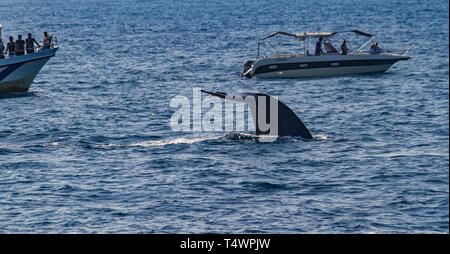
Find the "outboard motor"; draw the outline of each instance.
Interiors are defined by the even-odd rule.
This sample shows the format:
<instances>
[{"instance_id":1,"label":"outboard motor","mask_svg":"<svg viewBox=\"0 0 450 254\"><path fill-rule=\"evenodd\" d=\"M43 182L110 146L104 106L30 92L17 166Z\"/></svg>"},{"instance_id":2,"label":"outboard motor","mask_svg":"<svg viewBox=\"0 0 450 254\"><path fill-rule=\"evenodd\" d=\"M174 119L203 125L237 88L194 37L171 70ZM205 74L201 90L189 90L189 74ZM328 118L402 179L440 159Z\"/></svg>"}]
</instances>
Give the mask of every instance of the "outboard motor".
<instances>
[{"instance_id":1,"label":"outboard motor","mask_svg":"<svg viewBox=\"0 0 450 254\"><path fill-rule=\"evenodd\" d=\"M244 78L244 76L248 78L251 77L251 74L246 72L248 72L251 69L254 62L254 61L249 60L244 63L242 72L241 76L243 76Z\"/></svg>"}]
</instances>

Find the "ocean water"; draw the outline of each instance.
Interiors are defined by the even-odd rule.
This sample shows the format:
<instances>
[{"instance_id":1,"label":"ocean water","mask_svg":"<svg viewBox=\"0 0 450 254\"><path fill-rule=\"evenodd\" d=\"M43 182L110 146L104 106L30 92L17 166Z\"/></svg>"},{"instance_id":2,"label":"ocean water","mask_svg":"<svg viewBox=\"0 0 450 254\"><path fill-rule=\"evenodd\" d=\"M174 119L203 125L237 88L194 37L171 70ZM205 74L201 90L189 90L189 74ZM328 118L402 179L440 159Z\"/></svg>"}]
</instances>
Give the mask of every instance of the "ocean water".
<instances>
[{"instance_id":1,"label":"ocean water","mask_svg":"<svg viewBox=\"0 0 450 254\"><path fill-rule=\"evenodd\" d=\"M41 42L44 29L57 36L60 49L41 71L27 93L0 95L0 233L449 233L449 1L262 1L222 1L56 0L38 4L30 0L20 1L1 0L0 22L4 26L3 37L31 32ZM356 29L375 34L381 48L402 48L414 41L416 46L410 53L412 59L398 63L385 73L309 79L239 79L242 63L255 57L257 39L274 32L336 31ZM170 100L179 94L192 99L192 87L224 92L251 89L276 96L300 116L315 138L312 142L288 137L269 144L250 138L242 139L226 131L206 132L181 132L172 130L168 122L175 110L170 107Z\"/></svg>"}]
</instances>

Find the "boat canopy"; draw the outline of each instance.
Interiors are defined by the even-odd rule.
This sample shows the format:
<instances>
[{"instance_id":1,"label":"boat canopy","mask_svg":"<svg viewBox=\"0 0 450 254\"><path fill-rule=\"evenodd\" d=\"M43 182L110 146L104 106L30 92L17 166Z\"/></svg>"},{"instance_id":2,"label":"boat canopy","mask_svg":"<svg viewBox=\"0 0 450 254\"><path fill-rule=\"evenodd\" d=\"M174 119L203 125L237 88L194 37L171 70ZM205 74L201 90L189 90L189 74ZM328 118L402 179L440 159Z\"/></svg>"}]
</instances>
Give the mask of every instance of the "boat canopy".
<instances>
[{"instance_id":1,"label":"boat canopy","mask_svg":"<svg viewBox=\"0 0 450 254\"><path fill-rule=\"evenodd\" d=\"M282 35L290 36L295 37L299 40L302 41L306 40L308 38L317 38L321 37L326 38L330 38L340 33L345 33L352 32L359 35L367 37L373 37L373 35L368 33L357 30L347 30L349 31L329 32L309 32L293 34L291 33L280 31L270 35L259 40L264 40L272 37L279 34Z\"/></svg>"},{"instance_id":2,"label":"boat canopy","mask_svg":"<svg viewBox=\"0 0 450 254\"><path fill-rule=\"evenodd\" d=\"M318 37L328 38L332 37L338 32L329 33L331 32L308 32L306 33L302 33L296 34L296 36L299 41L303 41L307 39L308 38L320 38Z\"/></svg>"},{"instance_id":3,"label":"boat canopy","mask_svg":"<svg viewBox=\"0 0 450 254\"><path fill-rule=\"evenodd\" d=\"M260 48L260 43L265 40L280 34L281 35L293 37L297 38L300 41L305 41L311 37L312 38L318 38L322 37L325 38L329 38L333 37L337 34L344 33L354 33L361 36L368 37L370 39L357 50L359 51L368 43L375 38L375 36L371 34L354 29L355 30L350 30L334 32L310 32L300 33L294 34L282 31L276 32L258 40L257 60L259 58Z\"/></svg>"}]
</instances>

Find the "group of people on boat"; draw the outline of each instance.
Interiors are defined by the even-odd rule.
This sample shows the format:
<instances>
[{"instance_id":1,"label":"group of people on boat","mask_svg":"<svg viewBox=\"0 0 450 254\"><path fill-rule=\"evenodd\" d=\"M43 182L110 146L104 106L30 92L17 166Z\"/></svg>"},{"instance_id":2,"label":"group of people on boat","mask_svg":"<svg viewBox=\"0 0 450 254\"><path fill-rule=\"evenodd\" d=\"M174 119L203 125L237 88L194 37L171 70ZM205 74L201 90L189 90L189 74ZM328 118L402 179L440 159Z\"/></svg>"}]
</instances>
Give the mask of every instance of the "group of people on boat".
<instances>
[{"instance_id":1,"label":"group of people on boat","mask_svg":"<svg viewBox=\"0 0 450 254\"><path fill-rule=\"evenodd\" d=\"M324 54L324 52L322 50L322 44L323 38L321 37L317 40L315 51L315 56L319 56ZM381 49L378 47L378 43L376 41L371 47L369 51L369 54L372 55L380 54L381 53ZM342 42L340 47L341 51L341 55L347 55L349 50L345 39ZM327 42L329 43L328 48L330 48L332 52L337 52L331 44L331 43Z\"/></svg>"},{"instance_id":2,"label":"group of people on boat","mask_svg":"<svg viewBox=\"0 0 450 254\"><path fill-rule=\"evenodd\" d=\"M9 36L9 41L5 47L2 39L0 37L0 59L5 58L6 53L9 57L16 56L20 56L25 54L31 54L35 52L35 45L41 48L41 45L33 38L31 33L28 33L28 36L24 41L21 34L18 35L18 38L15 42L13 36ZM51 48L52 38L45 30L44 35L43 47Z\"/></svg>"}]
</instances>

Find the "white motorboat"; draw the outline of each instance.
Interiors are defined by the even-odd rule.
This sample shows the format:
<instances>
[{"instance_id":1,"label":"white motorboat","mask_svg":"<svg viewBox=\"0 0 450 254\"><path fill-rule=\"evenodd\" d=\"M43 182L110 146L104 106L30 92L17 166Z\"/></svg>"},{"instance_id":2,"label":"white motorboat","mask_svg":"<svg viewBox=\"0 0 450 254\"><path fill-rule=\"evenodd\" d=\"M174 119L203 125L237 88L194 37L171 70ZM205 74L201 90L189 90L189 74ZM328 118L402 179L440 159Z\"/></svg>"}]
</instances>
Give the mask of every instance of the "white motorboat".
<instances>
[{"instance_id":1,"label":"white motorboat","mask_svg":"<svg viewBox=\"0 0 450 254\"><path fill-rule=\"evenodd\" d=\"M242 75L248 78L255 77L284 77L288 78L311 77L317 77L337 75L354 74L376 72L384 72L389 69L392 65L398 61L410 59L407 53L413 48L412 44L408 49L390 50L383 50L378 54L372 54L363 52L363 48L376 38L374 35L357 30L349 30L351 31L333 32L321 32L293 34L285 32L277 32L259 40L257 60L253 61L248 61L244 63ZM279 54L259 57L260 42L273 37L276 35L282 35L292 37L304 42L304 50L303 54ZM349 51L345 54L338 52L332 43L330 39L336 36L351 32L355 35L369 38L363 44L353 51ZM323 49L321 55L314 55L309 52L309 42L310 38L323 38ZM394 52L402 52L402 54L397 54Z\"/></svg>"},{"instance_id":2,"label":"white motorboat","mask_svg":"<svg viewBox=\"0 0 450 254\"><path fill-rule=\"evenodd\" d=\"M33 53L21 55L4 55L4 58L0 58L0 93L19 92L27 92L37 74L50 58L54 56L59 47L56 44L56 40L53 40L49 47L39 47L35 48L35 52ZM0 37L2 27L0 24Z\"/></svg>"}]
</instances>

